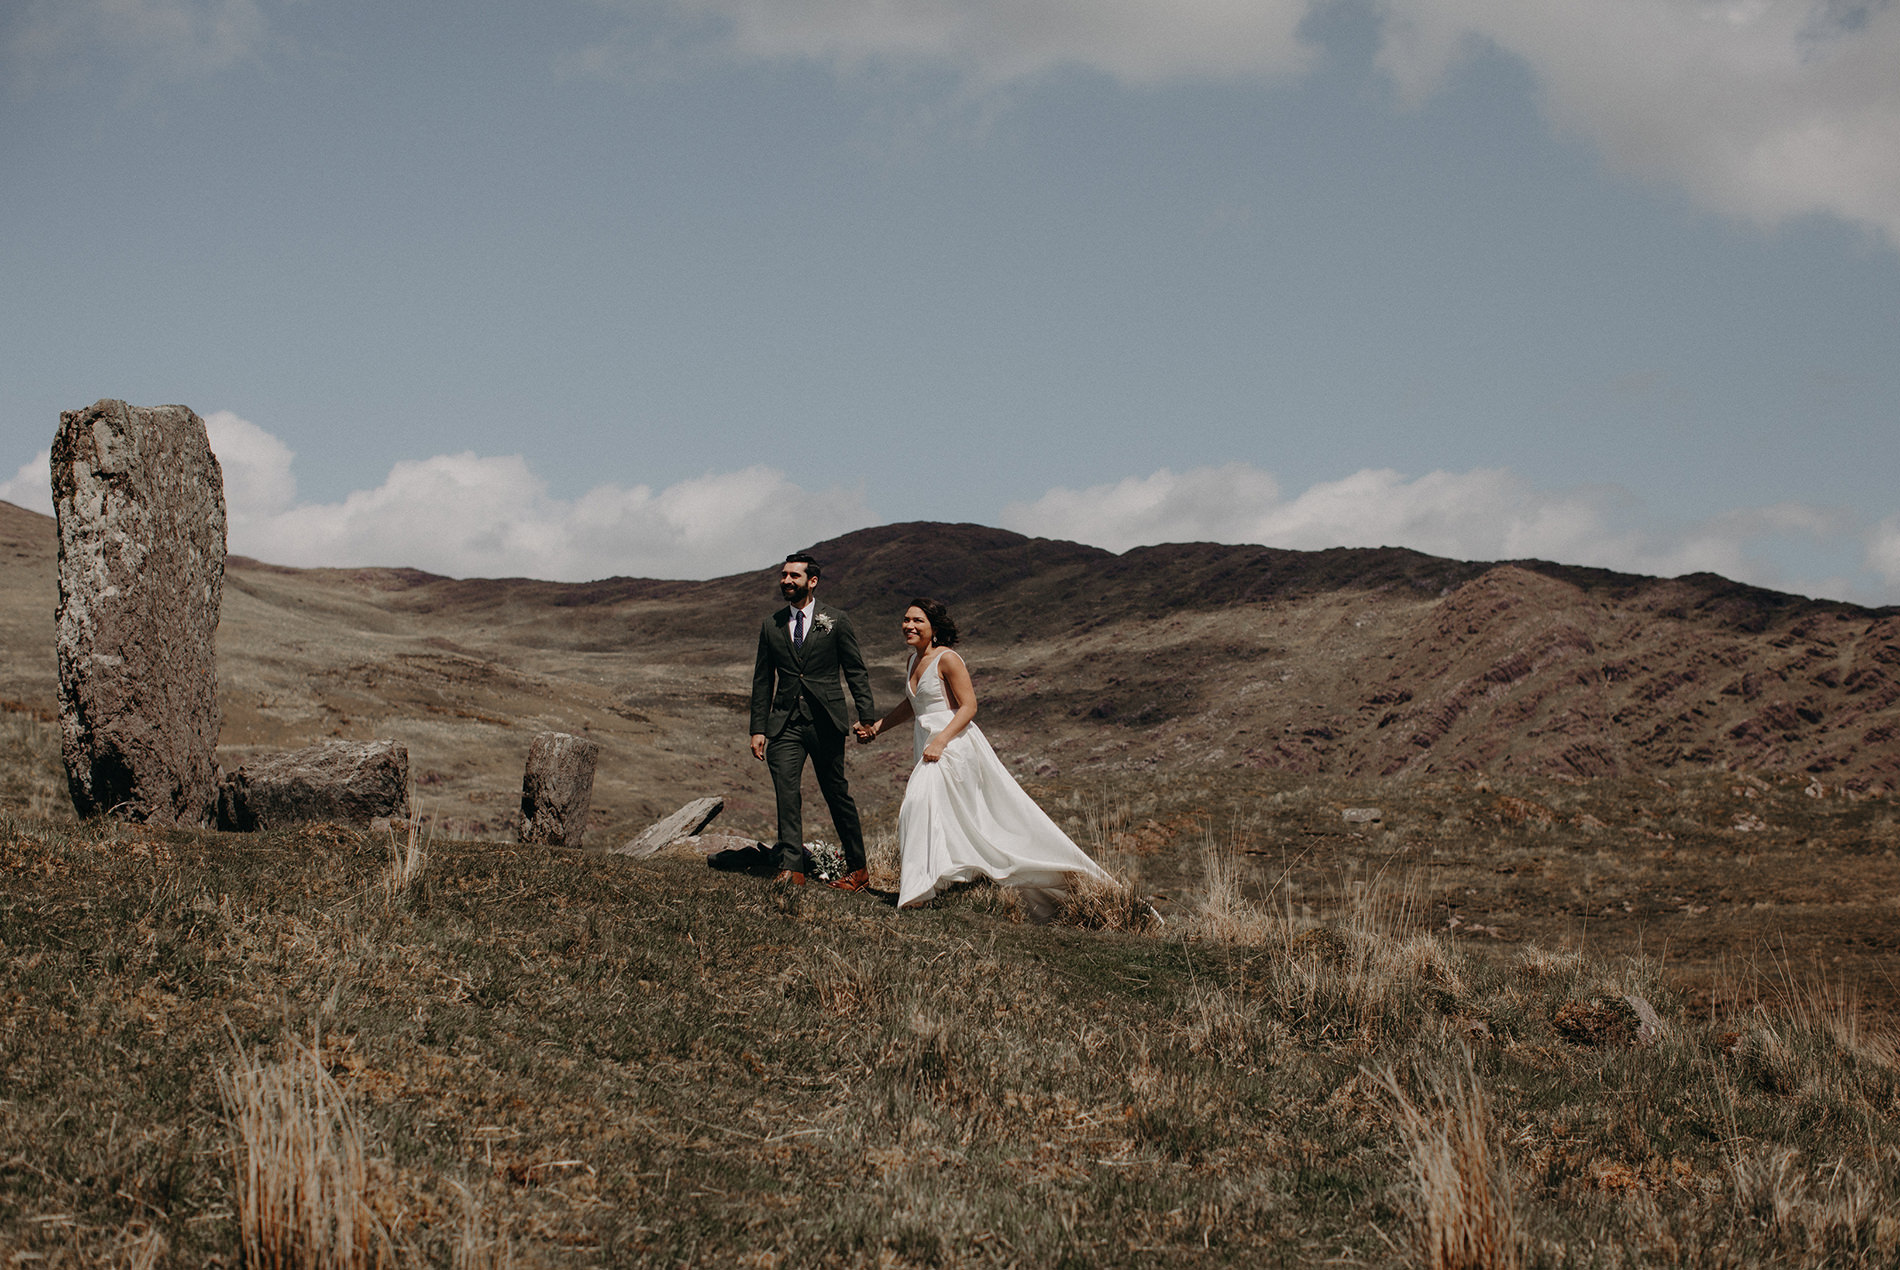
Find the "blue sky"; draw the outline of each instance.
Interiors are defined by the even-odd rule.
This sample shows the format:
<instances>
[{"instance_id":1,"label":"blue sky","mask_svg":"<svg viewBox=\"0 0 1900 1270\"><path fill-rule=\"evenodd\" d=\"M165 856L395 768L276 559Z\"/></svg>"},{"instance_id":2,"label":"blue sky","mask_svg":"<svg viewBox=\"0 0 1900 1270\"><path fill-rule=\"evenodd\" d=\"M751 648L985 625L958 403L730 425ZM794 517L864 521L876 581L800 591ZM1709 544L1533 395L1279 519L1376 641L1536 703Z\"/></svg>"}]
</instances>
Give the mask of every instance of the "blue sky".
<instances>
[{"instance_id":1,"label":"blue sky","mask_svg":"<svg viewBox=\"0 0 1900 1270\"><path fill-rule=\"evenodd\" d=\"M197 408L226 467L234 550L294 564L413 564L455 574L706 576L761 564L821 536L895 519L971 520L1115 547L1187 538L1306 547L1395 543L1472 559L1527 555L1666 574L1703 568L1808 593L1900 603L1900 8L1884 2L1452 0L549 0L539 5L289 0L19 0L0 11L0 277L0 497L45 508L44 454L61 411L107 396Z\"/></svg>"}]
</instances>

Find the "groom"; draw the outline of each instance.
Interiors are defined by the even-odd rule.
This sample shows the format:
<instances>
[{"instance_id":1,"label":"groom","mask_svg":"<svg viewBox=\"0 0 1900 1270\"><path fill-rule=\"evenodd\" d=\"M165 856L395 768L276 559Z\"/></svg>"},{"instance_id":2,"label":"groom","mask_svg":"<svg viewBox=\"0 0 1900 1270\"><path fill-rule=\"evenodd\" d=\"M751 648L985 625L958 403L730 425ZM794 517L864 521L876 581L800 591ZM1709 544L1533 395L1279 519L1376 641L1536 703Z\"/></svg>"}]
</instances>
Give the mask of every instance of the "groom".
<instances>
[{"instance_id":1,"label":"groom","mask_svg":"<svg viewBox=\"0 0 1900 1270\"><path fill-rule=\"evenodd\" d=\"M840 838L847 873L831 885L849 891L864 890L868 880L859 814L848 789L844 768L845 741L849 727L840 673L849 686L859 720L877 718L867 670L847 615L814 600L821 570L811 556L801 553L788 556L779 575L779 589L788 605L765 618L761 626L751 696L751 749L754 757L767 763L775 789L778 817L778 882L805 883L800 780L809 758Z\"/></svg>"}]
</instances>

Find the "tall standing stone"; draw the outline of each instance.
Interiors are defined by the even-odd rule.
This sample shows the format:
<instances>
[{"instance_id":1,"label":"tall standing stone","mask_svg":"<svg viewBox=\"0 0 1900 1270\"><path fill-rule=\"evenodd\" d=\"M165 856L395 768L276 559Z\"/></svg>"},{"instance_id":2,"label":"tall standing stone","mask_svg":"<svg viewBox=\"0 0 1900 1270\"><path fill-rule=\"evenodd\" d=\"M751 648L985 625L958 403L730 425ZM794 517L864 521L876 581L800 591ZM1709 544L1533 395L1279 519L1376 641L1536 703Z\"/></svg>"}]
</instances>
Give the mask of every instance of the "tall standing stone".
<instances>
[{"instance_id":1,"label":"tall standing stone","mask_svg":"<svg viewBox=\"0 0 1900 1270\"><path fill-rule=\"evenodd\" d=\"M136 407L109 398L83 410L63 412L50 459L59 538L57 641L62 748L71 796L81 817L111 812L134 821L197 826L215 815L217 784L214 754L219 732L215 654L226 547L226 517L221 470L199 416L185 406Z\"/></svg>"},{"instance_id":2,"label":"tall standing stone","mask_svg":"<svg viewBox=\"0 0 1900 1270\"><path fill-rule=\"evenodd\" d=\"M596 743L564 733L542 733L533 740L526 764L517 832L520 843L582 847L599 750Z\"/></svg>"}]
</instances>

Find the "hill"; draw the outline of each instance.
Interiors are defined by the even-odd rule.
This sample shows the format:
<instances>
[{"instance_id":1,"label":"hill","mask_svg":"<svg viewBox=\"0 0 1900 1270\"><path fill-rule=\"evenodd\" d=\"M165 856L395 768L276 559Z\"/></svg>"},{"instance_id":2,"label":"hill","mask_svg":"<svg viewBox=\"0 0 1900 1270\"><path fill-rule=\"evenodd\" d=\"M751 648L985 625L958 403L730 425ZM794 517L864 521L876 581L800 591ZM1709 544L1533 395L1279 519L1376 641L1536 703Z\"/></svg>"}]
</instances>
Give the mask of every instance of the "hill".
<instances>
[{"instance_id":1,"label":"hill","mask_svg":"<svg viewBox=\"0 0 1900 1270\"><path fill-rule=\"evenodd\" d=\"M1421 899L1440 924L1511 944L1582 940L1609 951L1666 950L1683 991L1708 1000L1737 963L1765 958L1853 983L1871 1005L1899 1009L1896 823L1886 792L1900 782L1900 617L1769 592L1706 576L1660 580L1532 562L1476 565L1393 549L1300 553L1191 543L1112 553L976 526L908 524L865 530L819 545L827 595L856 614L881 702L898 698L902 660L895 619L914 591L935 592L958 609L989 735L1029 789L1078 834L1112 821L1164 910L1200 885L1197 845L1217 838L1239 851L1245 887L1280 890L1321 911L1373 873L1422 870ZM528 741L541 728L584 733L602 744L589 843L605 847L702 793L726 797L721 830L767 838L774 820L771 787L743 744L754 624L774 602L770 570L704 581L451 579L405 569L289 569L233 557L219 639L226 768L257 748L302 745L326 736L398 738L410 747L418 805L444 837L510 839ZM11 719L0 805L69 815L53 737L55 553L52 521L0 503L0 693ZM890 834L912 756L890 740L852 754L853 785L873 837ZM1354 829L1338 819L1344 806L1382 807L1382 822ZM814 796L808 833L831 832Z\"/></svg>"},{"instance_id":2,"label":"hill","mask_svg":"<svg viewBox=\"0 0 1900 1270\"><path fill-rule=\"evenodd\" d=\"M1705 575L1663 580L1529 561L1471 564L1393 548L1310 552L1178 543L1119 554L972 525L900 524L859 531L814 548L826 567L823 595L855 614L882 702L896 699L903 656L894 623L911 594L934 594L959 612L988 730L1018 771L1045 781L1089 784L1130 770L1270 772L1355 779L1449 775L1627 777L1716 768L1808 777L1857 794L1900 788L1900 614L1776 593ZM604 745L594 818L602 835L627 832L703 791L728 795L727 824L762 834L770 822L770 787L742 750L754 623L775 602L769 570L698 582L613 578L587 583L445 578L407 569L290 569L232 557L219 639L226 767L253 750L335 737L392 736L409 744L423 802L463 834L506 830L529 737L548 727L589 735ZM55 537L51 519L0 503L0 698L43 715L54 706ZM890 811L909 759L890 744L860 756L869 811Z\"/></svg>"}]
</instances>

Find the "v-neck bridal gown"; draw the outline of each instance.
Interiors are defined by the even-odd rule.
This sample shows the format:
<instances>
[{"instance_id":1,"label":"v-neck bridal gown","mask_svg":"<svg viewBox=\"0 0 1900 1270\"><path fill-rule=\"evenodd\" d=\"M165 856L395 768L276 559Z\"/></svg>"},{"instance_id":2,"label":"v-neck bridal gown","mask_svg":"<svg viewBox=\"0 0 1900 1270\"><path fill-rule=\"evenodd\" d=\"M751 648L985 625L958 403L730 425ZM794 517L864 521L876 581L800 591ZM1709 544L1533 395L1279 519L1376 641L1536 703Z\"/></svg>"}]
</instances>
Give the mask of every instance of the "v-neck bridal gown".
<instances>
[{"instance_id":1,"label":"v-neck bridal gown","mask_svg":"<svg viewBox=\"0 0 1900 1270\"><path fill-rule=\"evenodd\" d=\"M899 814L900 906L921 902L951 884L986 876L1001 885L1022 889L1033 916L1048 915L1067 875L1080 874L1107 881L1110 876L1079 848L1015 781L973 721L947 744L939 762L923 762L924 747L955 715L939 673L942 653L938 651L912 684L908 673L905 684L914 715L915 763Z\"/></svg>"}]
</instances>

